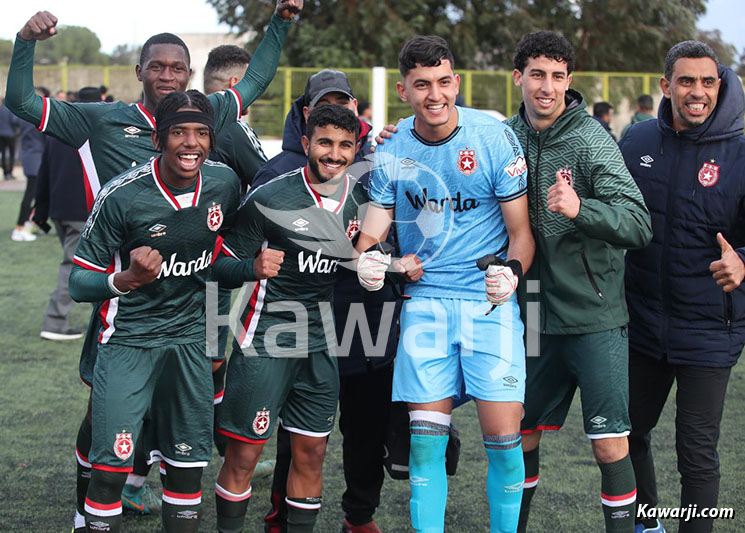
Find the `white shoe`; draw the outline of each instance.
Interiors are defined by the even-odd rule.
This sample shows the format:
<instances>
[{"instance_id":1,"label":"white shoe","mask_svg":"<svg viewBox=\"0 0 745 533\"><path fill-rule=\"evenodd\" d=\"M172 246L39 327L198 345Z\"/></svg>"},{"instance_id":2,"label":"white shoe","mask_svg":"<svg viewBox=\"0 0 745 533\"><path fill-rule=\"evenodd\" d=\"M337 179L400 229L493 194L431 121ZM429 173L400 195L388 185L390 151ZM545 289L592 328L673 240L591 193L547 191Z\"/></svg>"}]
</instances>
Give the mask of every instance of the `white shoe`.
<instances>
[{"instance_id":1,"label":"white shoe","mask_svg":"<svg viewBox=\"0 0 745 533\"><path fill-rule=\"evenodd\" d=\"M37 236L23 230L14 229L11 236L11 240L18 242L28 242L36 240Z\"/></svg>"},{"instance_id":2,"label":"white shoe","mask_svg":"<svg viewBox=\"0 0 745 533\"><path fill-rule=\"evenodd\" d=\"M28 220L24 224L23 230L26 232L30 234L34 234L38 233L38 228L37 224L32 221Z\"/></svg>"}]
</instances>

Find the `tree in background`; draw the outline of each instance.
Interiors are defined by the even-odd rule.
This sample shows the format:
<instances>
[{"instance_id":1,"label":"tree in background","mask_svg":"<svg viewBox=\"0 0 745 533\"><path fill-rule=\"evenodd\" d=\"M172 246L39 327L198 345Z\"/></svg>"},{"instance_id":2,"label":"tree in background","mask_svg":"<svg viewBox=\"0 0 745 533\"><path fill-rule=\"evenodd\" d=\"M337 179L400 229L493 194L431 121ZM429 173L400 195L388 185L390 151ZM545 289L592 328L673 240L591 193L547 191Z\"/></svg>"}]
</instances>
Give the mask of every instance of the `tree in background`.
<instances>
[{"instance_id":1,"label":"tree in background","mask_svg":"<svg viewBox=\"0 0 745 533\"><path fill-rule=\"evenodd\" d=\"M142 46L138 45L134 45L120 44L115 47L109 59L109 63L112 65L125 65L123 66L135 65L139 63L139 59Z\"/></svg>"},{"instance_id":2,"label":"tree in background","mask_svg":"<svg viewBox=\"0 0 745 533\"><path fill-rule=\"evenodd\" d=\"M699 30L697 39L710 45L715 52L721 64L731 67L735 67L738 62L738 55L736 47L724 41L721 34L720 30L707 31Z\"/></svg>"},{"instance_id":3,"label":"tree in background","mask_svg":"<svg viewBox=\"0 0 745 533\"><path fill-rule=\"evenodd\" d=\"M285 45L284 61L292 66L368 67L378 65L396 67L398 53L403 42L417 34L434 33L448 38L459 68L480 69L489 68L510 69L515 44L523 33L540 29L548 29L562 33L570 40L577 50L579 68L583 70L628 71L661 71L665 53L676 42L697 37L696 20L705 13L706 0L412 0L404 2L397 0L308 0L292 36ZM220 19L240 32L256 31L257 35L250 46L258 45L274 7L274 0L207 0L216 10Z\"/></svg>"},{"instance_id":4,"label":"tree in background","mask_svg":"<svg viewBox=\"0 0 745 533\"><path fill-rule=\"evenodd\" d=\"M35 58L35 62L39 64L58 64L66 57L68 63L88 65L95 64L108 64L108 56L100 52L101 43L96 34L86 27L74 26L60 26L58 35L51 39L37 43Z\"/></svg>"}]
</instances>

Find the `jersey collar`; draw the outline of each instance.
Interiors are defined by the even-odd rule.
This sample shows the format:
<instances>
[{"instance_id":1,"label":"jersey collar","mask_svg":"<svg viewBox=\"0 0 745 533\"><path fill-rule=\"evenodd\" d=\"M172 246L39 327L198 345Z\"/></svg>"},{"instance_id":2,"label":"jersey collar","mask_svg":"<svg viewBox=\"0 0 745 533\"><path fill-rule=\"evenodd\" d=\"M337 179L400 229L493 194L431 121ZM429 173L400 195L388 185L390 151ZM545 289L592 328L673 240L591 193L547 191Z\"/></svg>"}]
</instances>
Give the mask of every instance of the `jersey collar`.
<instances>
[{"instance_id":1,"label":"jersey collar","mask_svg":"<svg viewBox=\"0 0 745 533\"><path fill-rule=\"evenodd\" d=\"M152 129L156 129L156 124L155 119L145 108L140 102L135 104L136 109L140 112L143 117Z\"/></svg>"},{"instance_id":2,"label":"jersey collar","mask_svg":"<svg viewBox=\"0 0 745 533\"><path fill-rule=\"evenodd\" d=\"M152 173L156 186L166 200L176 211L186 207L197 207L200 198L202 189L202 180L201 169L199 172L196 183L196 187L193 193L189 193L175 197L168 188L159 175L158 164L160 156L152 161Z\"/></svg>"},{"instance_id":3,"label":"jersey collar","mask_svg":"<svg viewBox=\"0 0 745 533\"><path fill-rule=\"evenodd\" d=\"M344 189L341 197L341 201L334 200L334 199L322 196L316 191L312 187L307 173L308 169L307 165L302 169L303 178L303 182L306 188L313 200L316 207L324 209L337 215L341 210L349 191L350 180L349 175L345 173L344 178Z\"/></svg>"}]
</instances>

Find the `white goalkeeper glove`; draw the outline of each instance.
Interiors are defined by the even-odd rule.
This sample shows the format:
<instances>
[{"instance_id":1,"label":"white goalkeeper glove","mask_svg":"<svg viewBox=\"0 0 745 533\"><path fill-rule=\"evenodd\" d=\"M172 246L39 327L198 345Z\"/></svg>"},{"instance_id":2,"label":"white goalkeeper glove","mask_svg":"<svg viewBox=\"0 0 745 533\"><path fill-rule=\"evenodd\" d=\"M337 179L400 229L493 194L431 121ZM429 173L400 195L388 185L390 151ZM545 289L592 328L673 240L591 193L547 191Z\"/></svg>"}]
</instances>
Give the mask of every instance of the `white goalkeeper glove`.
<instances>
[{"instance_id":1,"label":"white goalkeeper glove","mask_svg":"<svg viewBox=\"0 0 745 533\"><path fill-rule=\"evenodd\" d=\"M379 290L383 287L385 280L385 274L391 263L391 255L376 250L363 252L359 257L357 267L357 274L359 282L367 291L375 291Z\"/></svg>"},{"instance_id":2,"label":"white goalkeeper glove","mask_svg":"<svg viewBox=\"0 0 745 533\"><path fill-rule=\"evenodd\" d=\"M501 305L508 301L517 288L519 279L518 275L514 273L510 267L505 264L499 265L492 264L487 267L485 276L486 296L488 301L496 306Z\"/></svg>"}]
</instances>

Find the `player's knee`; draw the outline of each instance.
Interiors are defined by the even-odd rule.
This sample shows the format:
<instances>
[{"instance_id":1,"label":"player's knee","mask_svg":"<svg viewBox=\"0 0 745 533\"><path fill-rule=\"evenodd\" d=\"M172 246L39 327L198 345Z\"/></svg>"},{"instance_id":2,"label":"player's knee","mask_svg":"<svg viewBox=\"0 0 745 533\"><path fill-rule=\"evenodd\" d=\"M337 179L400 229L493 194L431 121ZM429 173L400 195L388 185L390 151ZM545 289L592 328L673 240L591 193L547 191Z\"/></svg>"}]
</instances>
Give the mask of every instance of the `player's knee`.
<instances>
[{"instance_id":1,"label":"player's knee","mask_svg":"<svg viewBox=\"0 0 745 533\"><path fill-rule=\"evenodd\" d=\"M91 473L91 482L89 488L89 494L95 493L95 501L102 503L118 502L121 498L121 494L127 478L127 472L113 472L97 469L93 469Z\"/></svg>"},{"instance_id":2,"label":"player's knee","mask_svg":"<svg viewBox=\"0 0 745 533\"><path fill-rule=\"evenodd\" d=\"M180 468L167 464L166 467L166 479L165 484L167 489L182 494L193 494L201 491L201 479L203 470L201 467L189 468Z\"/></svg>"},{"instance_id":3,"label":"player's knee","mask_svg":"<svg viewBox=\"0 0 745 533\"><path fill-rule=\"evenodd\" d=\"M312 439L303 439L302 444L293 449L292 461L299 467L305 470L321 470L326 448L326 438L314 438Z\"/></svg>"},{"instance_id":4,"label":"player's knee","mask_svg":"<svg viewBox=\"0 0 745 533\"><path fill-rule=\"evenodd\" d=\"M532 433L524 434L521 435L522 447L523 452L529 452L535 450L539 445L542 434L542 431L539 430Z\"/></svg>"},{"instance_id":5,"label":"player's knee","mask_svg":"<svg viewBox=\"0 0 745 533\"><path fill-rule=\"evenodd\" d=\"M234 439L230 439L226 448L225 462L222 468L227 469L229 475L238 479L248 479L257 462L263 448L263 444L259 445L245 443Z\"/></svg>"},{"instance_id":6,"label":"player's knee","mask_svg":"<svg viewBox=\"0 0 745 533\"><path fill-rule=\"evenodd\" d=\"M620 460L627 456L629 451L628 441L626 437L613 437L615 438L596 439L592 439L592 448L596 461L603 464L612 463Z\"/></svg>"}]
</instances>

